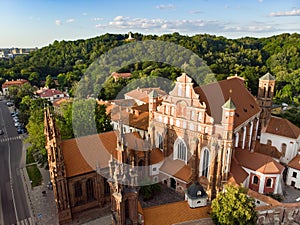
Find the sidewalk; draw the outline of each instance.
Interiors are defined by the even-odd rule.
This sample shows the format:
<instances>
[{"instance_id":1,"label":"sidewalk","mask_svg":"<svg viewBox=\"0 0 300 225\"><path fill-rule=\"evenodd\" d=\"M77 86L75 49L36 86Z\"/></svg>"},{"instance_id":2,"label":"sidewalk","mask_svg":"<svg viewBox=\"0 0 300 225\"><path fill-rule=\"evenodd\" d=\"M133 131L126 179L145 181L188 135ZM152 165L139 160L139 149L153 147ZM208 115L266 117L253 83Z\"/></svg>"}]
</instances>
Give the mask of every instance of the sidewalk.
<instances>
[{"instance_id":1,"label":"sidewalk","mask_svg":"<svg viewBox=\"0 0 300 225\"><path fill-rule=\"evenodd\" d=\"M47 185L50 179L48 171L42 168L39 168L42 176L42 185L32 188L31 185L30 180L28 176L25 164L26 164L26 149L29 144L23 143L22 160L21 167L22 167L21 171L23 175L25 192L27 195L28 206L30 207L31 211L32 217L36 225L58 225L58 221L56 207L53 192L52 190L48 190ZM41 193L46 190L46 194Z\"/></svg>"}]
</instances>

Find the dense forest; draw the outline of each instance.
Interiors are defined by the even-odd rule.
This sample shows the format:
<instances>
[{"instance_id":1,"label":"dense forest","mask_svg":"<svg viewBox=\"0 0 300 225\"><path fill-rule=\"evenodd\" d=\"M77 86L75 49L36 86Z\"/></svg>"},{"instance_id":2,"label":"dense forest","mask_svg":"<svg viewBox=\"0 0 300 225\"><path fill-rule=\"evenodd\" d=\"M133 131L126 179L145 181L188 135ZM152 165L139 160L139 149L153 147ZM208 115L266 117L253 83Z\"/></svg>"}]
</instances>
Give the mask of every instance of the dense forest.
<instances>
[{"instance_id":1,"label":"dense forest","mask_svg":"<svg viewBox=\"0 0 300 225\"><path fill-rule=\"evenodd\" d=\"M256 38L248 37L237 39L229 39L224 37L205 34L201 34L192 36L185 36L178 33L166 34L161 36L151 35L144 35L136 33L131 36L136 40L141 41L152 40L163 41L176 44L190 50L202 59L207 64L209 69L214 73L217 80L221 80L229 76L236 74L245 78L246 84L255 96L257 89L258 78L268 72L274 75L277 81L277 89L275 99L278 103L284 102L291 104L300 105L300 34L283 34L265 38ZM27 55L18 56L13 59L0 59L0 86L7 79L13 79L24 78L29 80L32 85L38 86L47 78L57 79L60 88L67 87L71 95L78 82L85 73L91 64L99 57L113 48L129 44L127 40L128 35L114 34L106 34L101 36L85 40L67 41L55 41L51 44ZM182 72L183 68L173 67L165 63L150 61L133 62L133 63L117 69L120 72L131 72L133 76L128 80L124 80L114 81L112 78L103 80L104 79L92 80L88 82L101 84L101 90L98 96L103 99L114 99L121 89L129 83L141 78L154 78L154 84L160 83L157 77L163 77L174 81L177 76ZM106 79L114 70L113 63L111 63L104 76ZM185 62L183 56L178 56L176 60L183 65ZM110 60L112 61L117 60L118 56ZM173 51L165 54L175 54ZM158 49L150 50L155 53ZM141 84L136 84L134 87ZM134 52L131 54L138 54Z\"/></svg>"}]
</instances>

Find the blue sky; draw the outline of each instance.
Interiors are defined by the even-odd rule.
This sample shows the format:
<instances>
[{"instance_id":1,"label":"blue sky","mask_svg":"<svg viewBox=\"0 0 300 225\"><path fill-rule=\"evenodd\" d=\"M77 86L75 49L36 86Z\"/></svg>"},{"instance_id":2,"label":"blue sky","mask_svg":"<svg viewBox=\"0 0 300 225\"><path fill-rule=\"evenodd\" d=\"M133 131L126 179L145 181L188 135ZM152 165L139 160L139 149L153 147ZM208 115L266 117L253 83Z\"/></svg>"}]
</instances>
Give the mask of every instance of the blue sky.
<instances>
[{"instance_id":1,"label":"blue sky","mask_svg":"<svg viewBox=\"0 0 300 225\"><path fill-rule=\"evenodd\" d=\"M184 35L191 35L205 33L220 35L230 38L236 38L246 36L265 37L286 32L291 33L300 33L300 0L214 0L176 0L172 1L154 0L135 1L131 0L85 0L1 0L0 5L0 48L7 47L42 47L51 43L55 40L73 40L93 37L108 33L126 34L130 31L145 34L161 34L177 32Z\"/></svg>"}]
</instances>

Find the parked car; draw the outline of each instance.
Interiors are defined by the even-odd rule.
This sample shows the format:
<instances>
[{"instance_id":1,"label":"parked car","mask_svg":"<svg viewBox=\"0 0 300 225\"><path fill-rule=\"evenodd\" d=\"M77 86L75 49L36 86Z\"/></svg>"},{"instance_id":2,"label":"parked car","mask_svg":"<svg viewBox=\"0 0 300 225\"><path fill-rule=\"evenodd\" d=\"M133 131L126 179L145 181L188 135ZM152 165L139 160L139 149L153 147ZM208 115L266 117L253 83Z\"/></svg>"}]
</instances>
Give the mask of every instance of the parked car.
<instances>
[{"instance_id":1,"label":"parked car","mask_svg":"<svg viewBox=\"0 0 300 225\"><path fill-rule=\"evenodd\" d=\"M13 103L12 102L8 102L6 103L8 107L14 106L13 105Z\"/></svg>"},{"instance_id":2,"label":"parked car","mask_svg":"<svg viewBox=\"0 0 300 225\"><path fill-rule=\"evenodd\" d=\"M3 135L4 133L4 132L1 128L0 130L0 135Z\"/></svg>"}]
</instances>

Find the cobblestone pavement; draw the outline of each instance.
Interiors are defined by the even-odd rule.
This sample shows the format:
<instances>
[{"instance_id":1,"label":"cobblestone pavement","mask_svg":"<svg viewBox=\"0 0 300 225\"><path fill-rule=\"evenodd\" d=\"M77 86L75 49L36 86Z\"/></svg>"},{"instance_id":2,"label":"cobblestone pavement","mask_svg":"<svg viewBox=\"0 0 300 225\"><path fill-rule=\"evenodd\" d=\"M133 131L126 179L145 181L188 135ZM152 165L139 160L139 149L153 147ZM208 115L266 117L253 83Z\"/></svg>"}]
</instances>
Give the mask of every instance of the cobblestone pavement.
<instances>
[{"instance_id":1,"label":"cobblestone pavement","mask_svg":"<svg viewBox=\"0 0 300 225\"><path fill-rule=\"evenodd\" d=\"M296 199L300 198L300 190L298 190L292 187L286 185L285 188L284 200L282 201L285 203L295 203L297 202ZM300 202L299 200L298 202Z\"/></svg>"}]
</instances>

